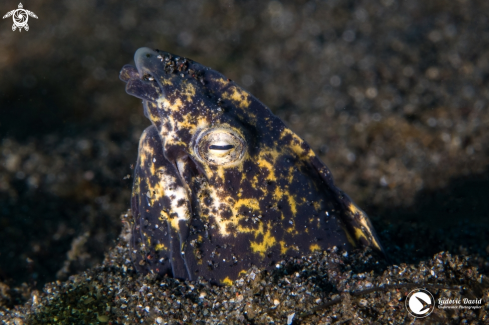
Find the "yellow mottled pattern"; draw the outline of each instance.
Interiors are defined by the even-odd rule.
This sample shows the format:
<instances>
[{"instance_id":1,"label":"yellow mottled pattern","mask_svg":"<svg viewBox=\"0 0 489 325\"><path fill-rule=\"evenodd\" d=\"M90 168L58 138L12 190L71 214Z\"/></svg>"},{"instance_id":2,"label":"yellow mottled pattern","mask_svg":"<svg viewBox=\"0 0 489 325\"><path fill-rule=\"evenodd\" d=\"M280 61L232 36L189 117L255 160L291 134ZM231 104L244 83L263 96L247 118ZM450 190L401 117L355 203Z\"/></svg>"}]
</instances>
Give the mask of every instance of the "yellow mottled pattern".
<instances>
[{"instance_id":1,"label":"yellow mottled pattern","mask_svg":"<svg viewBox=\"0 0 489 325\"><path fill-rule=\"evenodd\" d=\"M220 215L213 215L215 219L220 235L225 237L231 235L236 235L236 232L231 233L228 229L232 228L237 229L238 233L246 233L255 232L255 229L239 225L239 222L247 217L239 214L240 208L244 207L250 211L254 211L258 214L260 210L259 201L253 198L240 198L236 199L230 196L221 188L210 187L206 188L210 193L210 196L214 198L213 205L217 211L232 211L232 217L228 220L222 219ZM223 196L226 200L220 200Z\"/></svg>"},{"instance_id":2,"label":"yellow mottled pattern","mask_svg":"<svg viewBox=\"0 0 489 325\"><path fill-rule=\"evenodd\" d=\"M186 146L187 144L179 139L177 137L176 139L174 138L168 137L165 142L165 145L177 145Z\"/></svg>"},{"instance_id":3,"label":"yellow mottled pattern","mask_svg":"<svg viewBox=\"0 0 489 325\"><path fill-rule=\"evenodd\" d=\"M160 243L155 246L155 251L159 251L167 249L166 248L166 246L164 244Z\"/></svg>"},{"instance_id":4,"label":"yellow mottled pattern","mask_svg":"<svg viewBox=\"0 0 489 325\"><path fill-rule=\"evenodd\" d=\"M165 97L163 97L158 99L157 100L158 107L173 111L177 111L181 110L184 106L182 100L179 98L176 99L172 105L169 100ZM155 122L158 122L159 118L160 117L156 116L157 121Z\"/></svg>"},{"instance_id":5,"label":"yellow mottled pattern","mask_svg":"<svg viewBox=\"0 0 489 325\"><path fill-rule=\"evenodd\" d=\"M358 246L357 245L355 241L351 236L348 230L343 226L342 227L343 230L346 235L348 242L354 247Z\"/></svg>"},{"instance_id":6,"label":"yellow mottled pattern","mask_svg":"<svg viewBox=\"0 0 489 325\"><path fill-rule=\"evenodd\" d=\"M295 226L293 224L292 226L286 229L286 232L294 236L298 235L299 233Z\"/></svg>"},{"instance_id":7,"label":"yellow mottled pattern","mask_svg":"<svg viewBox=\"0 0 489 325\"><path fill-rule=\"evenodd\" d=\"M290 206L292 212L294 216L297 214L297 207L296 201L293 196L287 193L288 202Z\"/></svg>"},{"instance_id":8,"label":"yellow mottled pattern","mask_svg":"<svg viewBox=\"0 0 489 325\"><path fill-rule=\"evenodd\" d=\"M173 84L172 80L168 78L163 78L159 79L161 80L163 85L168 86L172 86Z\"/></svg>"},{"instance_id":9,"label":"yellow mottled pattern","mask_svg":"<svg viewBox=\"0 0 489 325\"><path fill-rule=\"evenodd\" d=\"M382 250L379 243L376 240L371 231L371 227L367 218L363 211L358 208L355 204L351 203L350 202L349 208L350 212L354 215L356 215L358 220L359 220L361 225L365 231L366 233L360 228L354 227L355 229L355 237L357 240L363 237L368 242L378 249Z\"/></svg>"},{"instance_id":10,"label":"yellow mottled pattern","mask_svg":"<svg viewBox=\"0 0 489 325\"><path fill-rule=\"evenodd\" d=\"M167 222L168 219L169 221L169 216L167 212L163 210L160 211L160 216L158 218L159 221L162 222Z\"/></svg>"},{"instance_id":11,"label":"yellow mottled pattern","mask_svg":"<svg viewBox=\"0 0 489 325\"><path fill-rule=\"evenodd\" d=\"M183 121L178 123L178 128L181 129L188 129L190 134L194 134L199 130L206 128L209 126L209 122L205 119L199 119L193 117L189 114L183 116L184 120ZM194 148L189 148L189 151L193 149Z\"/></svg>"},{"instance_id":12,"label":"yellow mottled pattern","mask_svg":"<svg viewBox=\"0 0 489 325\"><path fill-rule=\"evenodd\" d=\"M148 154L152 154L154 151L152 147L147 143L144 143L144 139L146 138L146 134L144 134L141 138L139 146L140 149L139 152L140 165L145 166L148 159Z\"/></svg>"},{"instance_id":13,"label":"yellow mottled pattern","mask_svg":"<svg viewBox=\"0 0 489 325\"><path fill-rule=\"evenodd\" d=\"M196 93L196 90L194 86L190 83L186 83L184 89L182 89L182 95L184 95L185 96L188 103L192 103Z\"/></svg>"},{"instance_id":14,"label":"yellow mottled pattern","mask_svg":"<svg viewBox=\"0 0 489 325\"><path fill-rule=\"evenodd\" d=\"M274 163L270 162L262 157L262 155L261 154L257 161L258 166L261 168L263 168L269 172L266 179L272 181L276 181L277 179L275 175L273 164Z\"/></svg>"},{"instance_id":15,"label":"yellow mottled pattern","mask_svg":"<svg viewBox=\"0 0 489 325\"><path fill-rule=\"evenodd\" d=\"M235 201L234 200L234 204L232 208L233 212L233 213L238 214L238 210L243 206L253 210L260 210L259 202L257 199L253 198L249 198L243 199L245 198L241 198Z\"/></svg>"},{"instance_id":16,"label":"yellow mottled pattern","mask_svg":"<svg viewBox=\"0 0 489 325\"><path fill-rule=\"evenodd\" d=\"M226 99L233 101L234 104L242 108L248 108L251 103L248 93L235 86L228 88L227 92L223 93L223 98Z\"/></svg>"},{"instance_id":17,"label":"yellow mottled pattern","mask_svg":"<svg viewBox=\"0 0 489 325\"><path fill-rule=\"evenodd\" d=\"M151 197L148 197L151 206L152 206L157 202L161 200L165 195L165 190L164 192L163 185L165 185L161 182L157 182L154 186L148 182L148 187Z\"/></svg>"},{"instance_id":18,"label":"yellow mottled pattern","mask_svg":"<svg viewBox=\"0 0 489 325\"><path fill-rule=\"evenodd\" d=\"M241 270L238 274L238 276L246 275L247 274L247 270Z\"/></svg>"},{"instance_id":19,"label":"yellow mottled pattern","mask_svg":"<svg viewBox=\"0 0 489 325\"><path fill-rule=\"evenodd\" d=\"M364 233L360 228L354 227L354 231L355 231L354 235L357 240L361 239L363 237L367 242L368 240L368 239Z\"/></svg>"},{"instance_id":20,"label":"yellow mottled pattern","mask_svg":"<svg viewBox=\"0 0 489 325\"><path fill-rule=\"evenodd\" d=\"M155 164L151 161L149 161L149 157L154 156L154 148L147 143L142 144L139 156L140 160L140 165L145 166L149 163L149 170L152 176L156 174ZM159 200L163 197L165 193L163 188L163 184L161 182L157 182L154 184L151 182L147 182L149 196L147 192L141 194L148 197L150 205L153 206L155 202Z\"/></svg>"},{"instance_id":21,"label":"yellow mottled pattern","mask_svg":"<svg viewBox=\"0 0 489 325\"><path fill-rule=\"evenodd\" d=\"M321 250L321 247L317 244L311 244L309 248L311 252L318 251L316 250Z\"/></svg>"},{"instance_id":22,"label":"yellow mottled pattern","mask_svg":"<svg viewBox=\"0 0 489 325\"><path fill-rule=\"evenodd\" d=\"M138 196L140 193L140 178L138 177L136 177L133 184L133 191L132 195L134 196Z\"/></svg>"},{"instance_id":23,"label":"yellow mottled pattern","mask_svg":"<svg viewBox=\"0 0 489 325\"><path fill-rule=\"evenodd\" d=\"M266 233L264 233L263 224L260 224L259 230L255 230L255 240L261 233L263 236L262 242L250 241L250 247L254 253L258 253L263 258L265 257L266 251L270 248L275 245L276 241L275 237L271 234L271 230L270 229L271 225L269 223L268 225L268 229Z\"/></svg>"},{"instance_id":24,"label":"yellow mottled pattern","mask_svg":"<svg viewBox=\"0 0 489 325\"><path fill-rule=\"evenodd\" d=\"M361 210L352 203L351 203L348 208L349 208L350 211L354 214L361 214L362 212Z\"/></svg>"},{"instance_id":25,"label":"yellow mottled pattern","mask_svg":"<svg viewBox=\"0 0 489 325\"><path fill-rule=\"evenodd\" d=\"M233 281L228 277L227 277L221 281L223 283L221 284L229 285L229 286L233 285Z\"/></svg>"},{"instance_id":26,"label":"yellow mottled pattern","mask_svg":"<svg viewBox=\"0 0 489 325\"><path fill-rule=\"evenodd\" d=\"M314 157L315 155L313 151L309 148L308 149L304 149L301 147L304 142L302 139L289 129L285 127L281 134L280 139L282 139L286 136L288 135L292 136L292 140L290 144L290 149L301 158L308 157Z\"/></svg>"},{"instance_id":27,"label":"yellow mottled pattern","mask_svg":"<svg viewBox=\"0 0 489 325\"><path fill-rule=\"evenodd\" d=\"M285 241L281 240L280 242L279 240L279 243L281 247L281 254L284 255L285 255L290 248L291 247L287 247L287 245Z\"/></svg>"},{"instance_id":28,"label":"yellow mottled pattern","mask_svg":"<svg viewBox=\"0 0 489 325\"><path fill-rule=\"evenodd\" d=\"M169 250L168 244L174 245L178 242L182 251L187 229L179 227L192 218L191 211L202 220L211 237L204 238L199 234L191 244L198 268L205 271L206 260L201 258L210 245L225 243L236 244L236 257L238 261L250 261L256 265L266 265L270 253L275 260L277 253L295 255L325 249L332 243L339 245L350 243L353 247L365 241L380 250L367 216L353 204L332 194L320 194L331 184L316 175L316 168L321 175L329 173L326 166L322 167L307 143L286 126L247 92L218 73L206 73L200 81L179 74L166 74L159 76L161 94L156 100L152 98L145 103L150 119L158 130L164 153L175 168L168 164L157 170L161 164L152 162L156 150L149 146L158 142L152 141L140 142L139 159L145 175L151 178L144 182L145 193L139 193L139 178L134 181L133 194L145 199L140 201L152 218L158 216L159 223L167 225L181 237L171 235L165 242L158 236L159 232L143 230L141 247L157 243L155 251ZM334 223L332 230L324 229L326 236L321 236L323 220L320 216L330 204L331 197L342 202L338 216L345 219L346 223ZM234 274L245 265L239 264L231 273L218 272L219 282L226 285L233 285ZM210 132L232 132L239 142L225 141L226 137L205 138ZM224 150L225 144L231 144L232 150L222 152L229 160L215 158L213 150ZM324 238L321 242L311 242L313 237ZM340 227L345 234L336 234L336 227ZM232 153L239 152L239 158L235 158ZM163 202L171 206L162 207ZM164 197L172 198L170 203ZM195 166L199 175L194 174Z\"/></svg>"}]
</instances>

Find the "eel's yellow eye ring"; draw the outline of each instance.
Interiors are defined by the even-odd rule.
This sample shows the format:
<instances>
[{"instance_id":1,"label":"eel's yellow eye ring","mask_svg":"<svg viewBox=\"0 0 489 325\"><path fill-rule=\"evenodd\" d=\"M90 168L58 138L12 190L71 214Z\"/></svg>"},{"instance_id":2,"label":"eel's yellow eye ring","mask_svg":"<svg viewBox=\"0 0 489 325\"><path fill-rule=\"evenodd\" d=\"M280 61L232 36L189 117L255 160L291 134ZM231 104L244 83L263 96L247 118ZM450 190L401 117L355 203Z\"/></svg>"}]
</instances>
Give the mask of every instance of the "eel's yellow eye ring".
<instances>
[{"instance_id":1,"label":"eel's yellow eye ring","mask_svg":"<svg viewBox=\"0 0 489 325\"><path fill-rule=\"evenodd\" d=\"M230 165L239 162L243 157L246 150L246 143L244 139L235 132L226 128L213 128L211 129L203 130L196 139L194 147L194 151L200 160L211 165L220 166Z\"/></svg>"}]
</instances>

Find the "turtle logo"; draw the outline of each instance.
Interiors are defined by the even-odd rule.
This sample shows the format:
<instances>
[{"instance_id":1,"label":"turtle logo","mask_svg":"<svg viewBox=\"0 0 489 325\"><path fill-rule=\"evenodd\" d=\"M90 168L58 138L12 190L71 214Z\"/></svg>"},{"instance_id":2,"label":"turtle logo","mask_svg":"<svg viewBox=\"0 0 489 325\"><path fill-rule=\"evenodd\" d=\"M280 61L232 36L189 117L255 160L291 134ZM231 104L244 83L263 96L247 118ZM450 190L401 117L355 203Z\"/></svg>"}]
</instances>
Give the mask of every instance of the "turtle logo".
<instances>
[{"instance_id":1,"label":"turtle logo","mask_svg":"<svg viewBox=\"0 0 489 325\"><path fill-rule=\"evenodd\" d=\"M32 12L28 10L23 9L23 6L20 2L17 9L9 12L3 16L3 19L13 16L13 20L14 24L12 26L12 30L14 31L18 28L20 33L22 29L23 27L27 32L29 29L29 27L27 23L28 21L28 16L30 16L37 19L37 15Z\"/></svg>"}]
</instances>

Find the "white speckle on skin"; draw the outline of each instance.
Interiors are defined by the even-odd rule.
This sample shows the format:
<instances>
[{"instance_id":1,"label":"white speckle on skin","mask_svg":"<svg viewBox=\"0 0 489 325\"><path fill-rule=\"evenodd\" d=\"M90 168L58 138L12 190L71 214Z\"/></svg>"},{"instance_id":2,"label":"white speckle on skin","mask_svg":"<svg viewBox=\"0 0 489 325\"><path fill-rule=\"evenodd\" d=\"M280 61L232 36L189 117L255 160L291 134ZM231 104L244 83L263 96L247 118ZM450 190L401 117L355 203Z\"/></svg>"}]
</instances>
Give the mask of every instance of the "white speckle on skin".
<instances>
[{"instance_id":1,"label":"white speckle on skin","mask_svg":"<svg viewBox=\"0 0 489 325\"><path fill-rule=\"evenodd\" d=\"M164 173L161 176L161 182L166 185L165 188L165 196L172 198L171 203L171 211L177 215L177 218L171 219L171 223L174 228L178 230L178 224L181 220L185 221L189 220L190 216L190 212L187 205L185 204L178 206L180 200L188 201L188 197L186 189L182 186L178 185L174 186L168 186L171 184L178 184L177 178L171 175Z\"/></svg>"}]
</instances>

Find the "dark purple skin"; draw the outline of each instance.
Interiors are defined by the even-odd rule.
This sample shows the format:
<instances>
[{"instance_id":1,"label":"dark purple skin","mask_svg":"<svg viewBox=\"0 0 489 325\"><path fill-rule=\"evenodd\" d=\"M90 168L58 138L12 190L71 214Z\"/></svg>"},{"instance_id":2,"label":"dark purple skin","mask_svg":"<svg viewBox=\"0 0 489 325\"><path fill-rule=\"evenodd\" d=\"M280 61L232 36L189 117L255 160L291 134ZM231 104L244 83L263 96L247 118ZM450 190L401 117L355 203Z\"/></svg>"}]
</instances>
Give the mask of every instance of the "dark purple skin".
<instances>
[{"instance_id":1,"label":"dark purple skin","mask_svg":"<svg viewBox=\"0 0 489 325\"><path fill-rule=\"evenodd\" d=\"M283 122L258 100L221 74L196 62L161 51L142 48L135 53L136 67L128 65L123 67L119 77L126 83L126 92L143 100L145 114L152 122L141 137L132 198L132 209L134 221L132 233L132 258L138 272L173 276L177 278L195 280L199 275L215 283L229 284L252 265L271 270L277 262L288 256L300 257L313 251L335 247L346 250L361 246L370 246L377 250L383 251L367 215L354 204L351 199L334 185L331 173L310 148L308 144L286 127Z\"/></svg>"}]
</instances>

